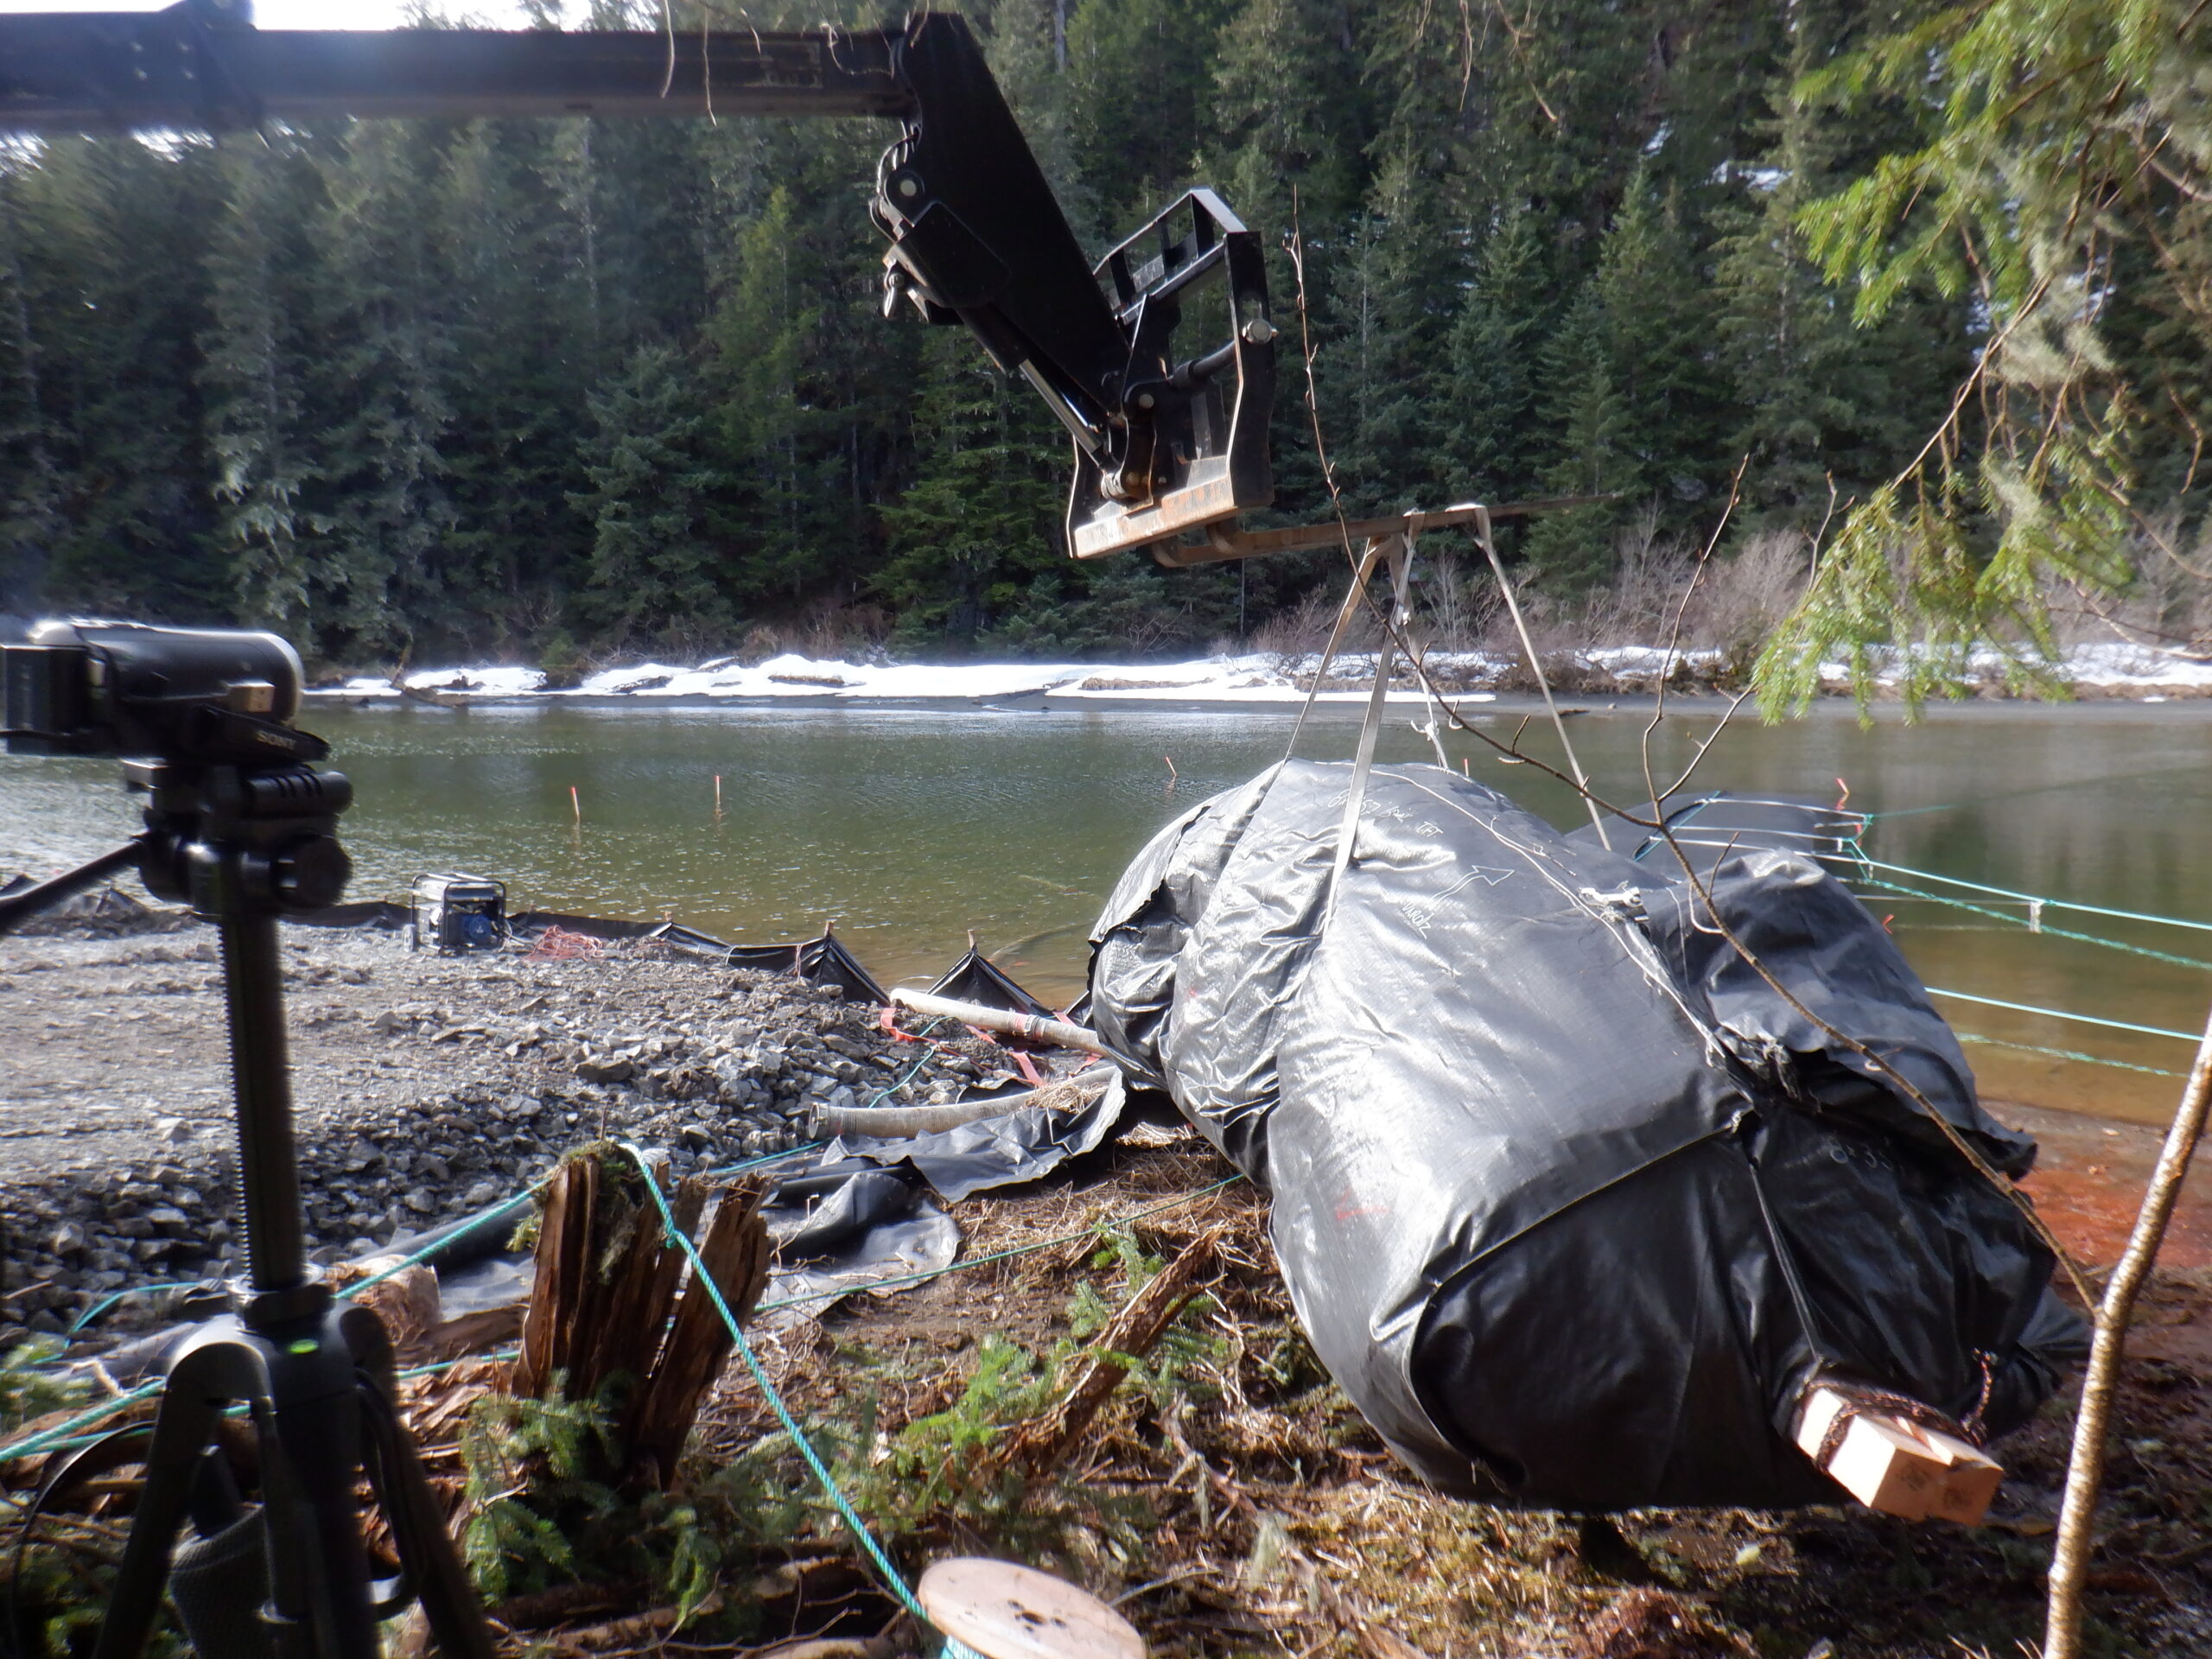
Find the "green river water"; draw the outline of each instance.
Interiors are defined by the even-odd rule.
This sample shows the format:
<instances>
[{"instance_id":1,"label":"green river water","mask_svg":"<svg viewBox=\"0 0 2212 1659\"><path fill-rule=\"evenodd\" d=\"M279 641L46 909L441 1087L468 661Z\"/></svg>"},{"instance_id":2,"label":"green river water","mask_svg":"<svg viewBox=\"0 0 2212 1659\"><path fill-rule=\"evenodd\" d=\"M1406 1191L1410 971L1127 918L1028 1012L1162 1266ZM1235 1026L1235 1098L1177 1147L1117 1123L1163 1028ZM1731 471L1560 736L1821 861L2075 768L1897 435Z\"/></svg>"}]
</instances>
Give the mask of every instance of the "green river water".
<instances>
[{"instance_id":1,"label":"green river water","mask_svg":"<svg viewBox=\"0 0 2212 1659\"><path fill-rule=\"evenodd\" d=\"M1243 780L1282 753L1292 716L1241 709L1021 712L822 707L604 709L538 705L466 710L314 709L302 722L329 738L359 796L342 828L358 867L353 897L399 897L417 872L461 868L506 879L516 906L682 921L728 939L806 938L830 919L883 982L930 976L958 955L971 928L1000 963L1046 1000L1064 1003L1081 988L1087 927L1127 860L1168 817L1211 792ZM1717 743L1698 781L1738 790L1818 793L1875 813L1867 850L1888 862L2110 907L2212 922L2212 703L1986 704L1938 709L1912 728L1888 712L1867 731L1841 706L1779 728L1739 721ZM2189 1032L2202 1025L2212 970L2121 953L1906 896L1869 896L1932 987ZM129 833L136 817L111 762L0 758L0 870L48 874ZM1988 1096L2150 1122L2169 1114L2179 1080L1971 1041L1967 1050ZM1961 1032L2183 1072L2190 1044L1957 1001L1938 1001ZM1641 798L1642 715L1629 704L1575 718L1569 728L1599 791L1625 803ZM1507 766L1463 734L1446 741L1452 759L1563 825L1577 822L1573 797L1533 767ZM2044 922L2212 963L2212 934L2046 911ZM1652 745L1662 774L1713 729L1718 710L1702 704L1670 716ZM1345 758L1357 728L1334 709L1308 726L1301 753ZM1381 758L1412 761L1430 754L1395 709ZM1556 741L1531 722L1529 752L1556 759ZM1522 715L1495 712L1484 729L1510 736Z\"/></svg>"}]
</instances>

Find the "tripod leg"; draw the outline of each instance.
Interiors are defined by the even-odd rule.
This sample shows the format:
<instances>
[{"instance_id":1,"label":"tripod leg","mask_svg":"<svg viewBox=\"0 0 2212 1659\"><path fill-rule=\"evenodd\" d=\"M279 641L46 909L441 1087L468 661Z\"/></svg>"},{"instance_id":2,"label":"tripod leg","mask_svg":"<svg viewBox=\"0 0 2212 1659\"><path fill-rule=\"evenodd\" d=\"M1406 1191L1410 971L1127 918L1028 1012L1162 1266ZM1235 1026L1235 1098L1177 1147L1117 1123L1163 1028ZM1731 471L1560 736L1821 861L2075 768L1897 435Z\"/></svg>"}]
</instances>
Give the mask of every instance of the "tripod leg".
<instances>
[{"instance_id":1,"label":"tripod leg","mask_svg":"<svg viewBox=\"0 0 2212 1659\"><path fill-rule=\"evenodd\" d=\"M390 1344L382 1325L367 1310L354 1308L341 1316L341 1329L357 1359L365 1423L374 1456L370 1462L372 1481L436 1645L447 1659L493 1659L494 1645L474 1591L449 1535L446 1520L397 1409Z\"/></svg>"},{"instance_id":2,"label":"tripod leg","mask_svg":"<svg viewBox=\"0 0 2212 1659\"><path fill-rule=\"evenodd\" d=\"M200 1454L211 1442L225 1398L215 1363L195 1364L196 1353L179 1363L162 1398L147 1465L147 1477L93 1653L93 1659L137 1659L143 1652L162 1600L176 1534L186 1513Z\"/></svg>"},{"instance_id":3,"label":"tripod leg","mask_svg":"<svg viewBox=\"0 0 2212 1659\"><path fill-rule=\"evenodd\" d=\"M362 1467L358 1410L349 1391L276 1406L263 1439L264 1517L270 1545L271 1600L280 1653L293 1659L375 1659L378 1641L368 1597L369 1573L354 1488Z\"/></svg>"},{"instance_id":4,"label":"tripod leg","mask_svg":"<svg viewBox=\"0 0 2212 1659\"><path fill-rule=\"evenodd\" d=\"M447 1522L410 1441L388 1401L365 1384L363 1404L371 1437L378 1450L373 1465L375 1489L391 1527L404 1570L415 1590L435 1642L445 1659L493 1659L494 1645L473 1586L448 1533Z\"/></svg>"}]
</instances>

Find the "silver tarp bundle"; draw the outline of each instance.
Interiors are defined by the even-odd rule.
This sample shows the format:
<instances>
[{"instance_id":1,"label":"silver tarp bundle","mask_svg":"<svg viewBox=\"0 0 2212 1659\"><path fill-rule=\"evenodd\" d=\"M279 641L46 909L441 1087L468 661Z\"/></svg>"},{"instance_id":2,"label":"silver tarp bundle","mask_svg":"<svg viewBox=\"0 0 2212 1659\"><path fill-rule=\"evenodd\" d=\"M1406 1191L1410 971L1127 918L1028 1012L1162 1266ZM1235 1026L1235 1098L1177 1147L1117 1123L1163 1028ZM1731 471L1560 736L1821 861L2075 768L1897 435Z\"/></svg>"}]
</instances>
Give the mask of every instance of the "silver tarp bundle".
<instances>
[{"instance_id":1,"label":"silver tarp bundle","mask_svg":"<svg viewBox=\"0 0 2212 1659\"><path fill-rule=\"evenodd\" d=\"M2080 1329L2047 1288L2053 1260L2018 1212L1879 1070L1821 1029L1821 1021L1883 1056L1998 1170L2024 1174L2035 1144L1982 1113L1960 1047L1883 930L1845 887L1802 853L1755 846L1709 859L1711 904L1789 995L1781 995L1721 937L1671 853L1633 861L1557 831L1493 790L1436 766L1377 767L1366 785L1353 856L1331 902L1332 872L1351 768L1293 761L1198 807L1160 832L1124 874L1094 932L1090 1019L1138 1084L1166 1090L1189 1120L1273 1195L1273 1236L1301 1320L1332 1376L1407 1463L1443 1488L1504 1501L1580 1509L1834 1502L1840 1494L1790 1442L1798 1401L1815 1377L1903 1393L1989 1433L2016 1425L2049 1393Z\"/></svg>"}]
</instances>

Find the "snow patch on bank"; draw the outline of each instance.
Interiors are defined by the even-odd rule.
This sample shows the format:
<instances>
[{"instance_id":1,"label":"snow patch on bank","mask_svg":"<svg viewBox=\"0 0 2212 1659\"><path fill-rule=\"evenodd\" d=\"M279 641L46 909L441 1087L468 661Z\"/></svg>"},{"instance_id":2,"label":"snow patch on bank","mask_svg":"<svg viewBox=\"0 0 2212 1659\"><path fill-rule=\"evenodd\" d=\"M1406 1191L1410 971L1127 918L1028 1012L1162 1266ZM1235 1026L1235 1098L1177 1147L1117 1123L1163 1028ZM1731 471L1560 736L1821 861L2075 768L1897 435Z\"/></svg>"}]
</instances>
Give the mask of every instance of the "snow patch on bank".
<instances>
[{"instance_id":1,"label":"snow patch on bank","mask_svg":"<svg viewBox=\"0 0 2212 1659\"><path fill-rule=\"evenodd\" d=\"M645 663L595 672L571 689L549 690L539 670L508 666L438 668L410 671L404 679L410 692L488 700L634 699L643 703L686 699L988 704L1017 699L1048 699L1058 707L1157 702L1285 706L1302 702L1319 665L1318 657L1251 653L1166 664L885 664L813 658L789 652L754 664L722 658L696 665ZM2087 694L2212 696L2212 661L2177 651L2117 641L2072 647L2061 660L2060 673ZM1663 678L1712 683L1724 665L1718 652L1623 645L1566 652L1547 662L1556 683L1571 693L1649 690ZM1516 668L1516 659L1491 652L1437 652L1426 658L1432 683L1449 702L1488 702ZM1331 664L1319 700L1341 703L1363 701L1375 660L1370 652L1342 654ZM365 675L311 690L309 696L351 700L396 699L400 694L390 680ZM1389 702L1419 705L1424 699L1403 662L1398 664ZM2002 683L2004 662L1994 652L1976 654L1974 673L1986 684ZM1839 690L1848 681L1843 664L1827 664L1822 678ZM1882 670L1877 678L1893 684L1897 673Z\"/></svg>"},{"instance_id":2,"label":"snow patch on bank","mask_svg":"<svg viewBox=\"0 0 2212 1659\"><path fill-rule=\"evenodd\" d=\"M2182 652L2124 642L2113 642L2074 647L2066 656L2066 672L2078 688L2155 688L2170 690L2212 690L2212 661Z\"/></svg>"},{"instance_id":3,"label":"snow patch on bank","mask_svg":"<svg viewBox=\"0 0 2212 1659\"><path fill-rule=\"evenodd\" d=\"M722 658L692 666L652 662L601 671L570 689L550 690L539 671L509 667L439 668L410 671L404 678L407 690L432 696L442 692L486 699L634 698L641 702L690 699L987 702L1041 696L1100 703L1170 700L1231 703L1294 703L1303 698L1319 660L1258 653L1167 664L862 664L786 653L753 665ZM1496 678L1504 664L1479 653L1435 654L1429 659L1432 674L1452 698L1489 699L1471 685ZM1341 655L1331 666L1324 701L1358 700L1367 694L1357 685L1373 673L1371 654ZM311 690L308 696L337 699L397 699L401 693L388 679L363 676ZM1393 690L1392 702L1421 702L1419 690Z\"/></svg>"}]
</instances>

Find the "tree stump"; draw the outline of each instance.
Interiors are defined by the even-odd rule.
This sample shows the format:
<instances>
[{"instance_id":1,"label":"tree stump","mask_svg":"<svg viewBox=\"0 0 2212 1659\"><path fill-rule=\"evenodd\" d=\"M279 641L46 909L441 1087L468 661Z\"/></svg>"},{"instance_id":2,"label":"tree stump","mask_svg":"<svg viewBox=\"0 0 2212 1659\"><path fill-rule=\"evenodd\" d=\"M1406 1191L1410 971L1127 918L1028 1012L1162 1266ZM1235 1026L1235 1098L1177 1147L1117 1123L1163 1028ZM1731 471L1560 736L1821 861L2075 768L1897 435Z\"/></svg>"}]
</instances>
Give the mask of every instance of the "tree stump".
<instances>
[{"instance_id":1,"label":"tree stump","mask_svg":"<svg viewBox=\"0 0 2212 1659\"><path fill-rule=\"evenodd\" d=\"M666 1487L702 1402L734 1342L715 1297L737 1321L748 1317L769 1277L769 1243L757 1208L766 1186L757 1178L715 1188L696 1177L669 1189L664 1156L647 1173L622 1148L602 1145L585 1148L565 1160L547 1188L536 1251L536 1278L510 1382L512 1393L536 1396L556 1389L568 1400L594 1400L612 1383L620 1383L616 1434L623 1453L619 1479ZM713 1287L690 1269L688 1252L670 1240L645 1181L659 1185L677 1227L690 1238L713 1198L713 1215L699 1251Z\"/></svg>"}]
</instances>

